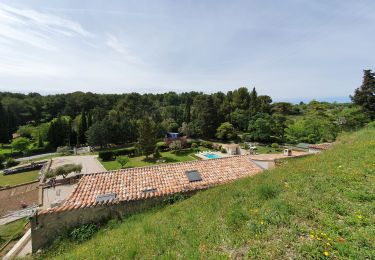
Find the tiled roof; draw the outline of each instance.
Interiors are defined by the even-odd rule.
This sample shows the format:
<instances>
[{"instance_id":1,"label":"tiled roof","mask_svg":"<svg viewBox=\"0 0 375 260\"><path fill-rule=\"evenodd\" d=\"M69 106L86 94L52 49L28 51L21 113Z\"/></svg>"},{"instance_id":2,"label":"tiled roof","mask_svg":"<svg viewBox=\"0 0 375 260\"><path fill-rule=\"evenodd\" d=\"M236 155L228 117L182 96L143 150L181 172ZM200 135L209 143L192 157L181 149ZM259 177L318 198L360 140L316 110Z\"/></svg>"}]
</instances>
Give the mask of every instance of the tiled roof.
<instances>
[{"instance_id":1,"label":"tiled roof","mask_svg":"<svg viewBox=\"0 0 375 260\"><path fill-rule=\"evenodd\" d=\"M329 149L332 145L332 143L323 143L319 144L315 144L309 145L309 148L314 149L322 150L326 150Z\"/></svg>"},{"instance_id":2,"label":"tiled roof","mask_svg":"<svg viewBox=\"0 0 375 260\"><path fill-rule=\"evenodd\" d=\"M246 156L234 156L224 158L167 164L145 167L132 168L115 171L98 173L83 175L74 191L62 206L48 210L43 210L40 214L51 212L57 212L105 204L113 204L124 201L140 200L177 193L203 189L213 186L229 182L242 177L254 175L263 170L257 166ZM189 182L185 172L190 170L197 170L202 179L201 181ZM99 195L109 195L115 193L117 198L109 200L97 202L96 197Z\"/></svg>"},{"instance_id":3,"label":"tiled roof","mask_svg":"<svg viewBox=\"0 0 375 260\"><path fill-rule=\"evenodd\" d=\"M252 155L248 156L253 160L260 161L273 161L279 159L287 158L302 157L310 154L311 153L298 151L293 150L291 156L289 156L282 154L266 154Z\"/></svg>"}]
</instances>

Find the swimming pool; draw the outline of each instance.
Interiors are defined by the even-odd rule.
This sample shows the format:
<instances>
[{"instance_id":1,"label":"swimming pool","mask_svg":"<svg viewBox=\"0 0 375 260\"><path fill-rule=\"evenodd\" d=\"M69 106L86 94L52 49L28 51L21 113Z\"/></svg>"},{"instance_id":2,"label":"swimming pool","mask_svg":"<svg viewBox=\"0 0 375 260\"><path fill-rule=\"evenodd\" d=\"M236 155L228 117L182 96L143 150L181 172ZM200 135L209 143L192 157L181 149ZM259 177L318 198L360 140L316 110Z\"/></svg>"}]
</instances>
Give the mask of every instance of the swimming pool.
<instances>
[{"instance_id":1,"label":"swimming pool","mask_svg":"<svg viewBox=\"0 0 375 260\"><path fill-rule=\"evenodd\" d=\"M213 153L207 153L203 154L206 158L211 159L221 158L222 157L218 155Z\"/></svg>"}]
</instances>

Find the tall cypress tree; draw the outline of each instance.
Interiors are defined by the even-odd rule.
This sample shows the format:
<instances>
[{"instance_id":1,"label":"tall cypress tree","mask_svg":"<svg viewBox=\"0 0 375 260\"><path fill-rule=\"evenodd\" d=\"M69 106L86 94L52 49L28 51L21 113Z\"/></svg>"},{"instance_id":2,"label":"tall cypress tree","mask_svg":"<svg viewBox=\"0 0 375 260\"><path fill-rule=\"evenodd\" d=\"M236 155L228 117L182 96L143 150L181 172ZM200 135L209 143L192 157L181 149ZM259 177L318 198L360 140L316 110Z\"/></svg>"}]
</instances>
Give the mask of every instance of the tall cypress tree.
<instances>
[{"instance_id":1,"label":"tall cypress tree","mask_svg":"<svg viewBox=\"0 0 375 260\"><path fill-rule=\"evenodd\" d=\"M354 96L350 96L353 102L358 105L362 107L368 114L372 119L375 119L375 73L374 73L370 70L364 70L363 82L361 86L355 90Z\"/></svg>"},{"instance_id":2,"label":"tall cypress tree","mask_svg":"<svg viewBox=\"0 0 375 260\"><path fill-rule=\"evenodd\" d=\"M249 119L251 120L259 111L259 105L257 92L255 88L255 86L250 94L249 101Z\"/></svg>"},{"instance_id":3,"label":"tall cypress tree","mask_svg":"<svg viewBox=\"0 0 375 260\"><path fill-rule=\"evenodd\" d=\"M78 138L78 144L84 144L86 143L86 139L87 123L87 119L85 111L83 110L81 114L81 117L79 125Z\"/></svg>"},{"instance_id":4,"label":"tall cypress tree","mask_svg":"<svg viewBox=\"0 0 375 260\"><path fill-rule=\"evenodd\" d=\"M8 143L9 139L8 119L8 118L7 114L0 101L0 143Z\"/></svg>"}]
</instances>

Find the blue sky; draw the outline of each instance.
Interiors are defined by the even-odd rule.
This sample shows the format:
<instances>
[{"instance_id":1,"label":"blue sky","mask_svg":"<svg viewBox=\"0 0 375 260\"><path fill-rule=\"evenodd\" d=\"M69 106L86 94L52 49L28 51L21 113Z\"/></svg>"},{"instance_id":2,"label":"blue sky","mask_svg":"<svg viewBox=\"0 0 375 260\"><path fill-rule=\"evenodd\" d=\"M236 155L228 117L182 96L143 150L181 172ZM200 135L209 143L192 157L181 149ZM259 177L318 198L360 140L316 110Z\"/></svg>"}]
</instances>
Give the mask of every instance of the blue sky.
<instances>
[{"instance_id":1,"label":"blue sky","mask_svg":"<svg viewBox=\"0 0 375 260\"><path fill-rule=\"evenodd\" d=\"M271 95L275 100L345 100L361 82L363 69L374 69L375 59L374 48L375 44L375 1L311 0L255 1L87 1L48 0L37 1L0 0L0 91L54 93L63 93L81 90L102 93L150 92L157 93L169 91L181 92L185 91L224 92L243 86L250 88L255 86L259 93Z\"/></svg>"}]
</instances>

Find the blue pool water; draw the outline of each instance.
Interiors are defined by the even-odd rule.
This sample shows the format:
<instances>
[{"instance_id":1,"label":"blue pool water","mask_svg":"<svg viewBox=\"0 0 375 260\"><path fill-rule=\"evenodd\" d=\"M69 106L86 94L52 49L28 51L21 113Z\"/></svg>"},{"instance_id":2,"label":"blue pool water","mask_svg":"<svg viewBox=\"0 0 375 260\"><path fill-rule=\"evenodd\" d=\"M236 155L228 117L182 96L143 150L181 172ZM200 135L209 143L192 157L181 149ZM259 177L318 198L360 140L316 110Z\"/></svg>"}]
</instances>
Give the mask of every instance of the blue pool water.
<instances>
[{"instance_id":1,"label":"blue pool water","mask_svg":"<svg viewBox=\"0 0 375 260\"><path fill-rule=\"evenodd\" d=\"M209 159L213 159L220 158L222 157L216 154L210 153L206 153L203 155Z\"/></svg>"}]
</instances>

